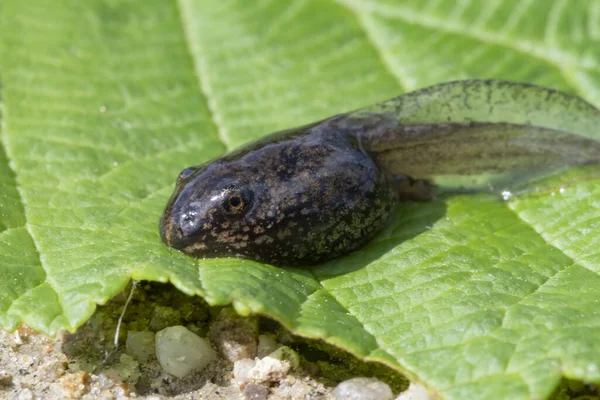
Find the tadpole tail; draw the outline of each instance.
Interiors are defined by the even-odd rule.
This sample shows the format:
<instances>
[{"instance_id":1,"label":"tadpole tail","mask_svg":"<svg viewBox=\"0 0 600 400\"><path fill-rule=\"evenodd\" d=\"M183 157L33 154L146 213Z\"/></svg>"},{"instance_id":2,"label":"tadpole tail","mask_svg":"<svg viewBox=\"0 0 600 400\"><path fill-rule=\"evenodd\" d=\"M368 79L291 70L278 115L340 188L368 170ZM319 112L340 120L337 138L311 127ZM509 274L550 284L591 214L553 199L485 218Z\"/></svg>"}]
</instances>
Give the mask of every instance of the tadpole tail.
<instances>
[{"instance_id":1,"label":"tadpole tail","mask_svg":"<svg viewBox=\"0 0 600 400\"><path fill-rule=\"evenodd\" d=\"M577 96L528 84L497 81L470 80L446 83L417 91L347 114L344 124L357 126L356 135L362 147L370 153L380 168L392 175L403 174L416 179L426 179L443 186L459 185L466 188L486 187L492 181L501 181L503 177L509 177L511 183L518 183L529 178L555 172L568 167L590 164L600 164L600 111L589 103Z\"/></svg>"},{"instance_id":2,"label":"tadpole tail","mask_svg":"<svg viewBox=\"0 0 600 400\"><path fill-rule=\"evenodd\" d=\"M493 183L504 183L517 184L530 179L559 171L569 167L591 164L600 165L600 141L570 133L537 127L499 123L471 123L438 125L404 126L391 130L365 145L365 149L371 153L377 165L391 175L404 174L416 179L424 179L443 186L472 188L485 187Z\"/></svg>"}]
</instances>

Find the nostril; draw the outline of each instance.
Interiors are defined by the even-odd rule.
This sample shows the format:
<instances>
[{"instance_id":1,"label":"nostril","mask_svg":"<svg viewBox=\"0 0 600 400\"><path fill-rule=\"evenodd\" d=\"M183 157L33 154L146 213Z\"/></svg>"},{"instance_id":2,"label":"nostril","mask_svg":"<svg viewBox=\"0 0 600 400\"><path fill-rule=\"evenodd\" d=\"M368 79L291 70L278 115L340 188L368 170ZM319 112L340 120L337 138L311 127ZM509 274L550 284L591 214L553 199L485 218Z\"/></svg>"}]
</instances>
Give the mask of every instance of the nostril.
<instances>
[{"instance_id":1,"label":"nostril","mask_svg":"<svg viewBox=\"0 0 600 400\"><path fill-rule=\"evenodd\" d=\"M192 176L197 170L197 168L193 167L189 167L191 168L187 168L182 171L181 172L178 177L178 181L180 182L185 180Z\"/></svg>"}]
</instances>

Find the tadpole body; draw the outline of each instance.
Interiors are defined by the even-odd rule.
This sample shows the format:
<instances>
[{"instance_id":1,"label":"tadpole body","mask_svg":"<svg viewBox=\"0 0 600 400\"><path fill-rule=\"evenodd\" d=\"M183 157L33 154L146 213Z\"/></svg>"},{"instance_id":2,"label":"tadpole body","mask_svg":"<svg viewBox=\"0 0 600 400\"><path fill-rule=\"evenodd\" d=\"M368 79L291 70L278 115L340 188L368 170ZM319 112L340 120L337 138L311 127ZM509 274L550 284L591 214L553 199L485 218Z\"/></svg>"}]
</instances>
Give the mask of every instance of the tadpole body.
<instances>
[{"instance_id":1,"label":"tadpole body","mask_svg":"<svg viewBox=\"0 0 600 400\"><path fill-rule=\"evenodd\" d=\"M600 158L600 111L579 97L532 85L500 81L469 80L446 83L417 91L368 107L297 128L271 134L232 153L202 165L186 168L180 175L160 222L161 237L167 245L196 257L242 257L281 266L308 266L344 255L364 245L388 224L396 202L408 199L426 200L433 197L437 188L457 187L471 189L485 187L494 181L511 182L573 166L599 162Z\"/></svg>"}]
</instances>

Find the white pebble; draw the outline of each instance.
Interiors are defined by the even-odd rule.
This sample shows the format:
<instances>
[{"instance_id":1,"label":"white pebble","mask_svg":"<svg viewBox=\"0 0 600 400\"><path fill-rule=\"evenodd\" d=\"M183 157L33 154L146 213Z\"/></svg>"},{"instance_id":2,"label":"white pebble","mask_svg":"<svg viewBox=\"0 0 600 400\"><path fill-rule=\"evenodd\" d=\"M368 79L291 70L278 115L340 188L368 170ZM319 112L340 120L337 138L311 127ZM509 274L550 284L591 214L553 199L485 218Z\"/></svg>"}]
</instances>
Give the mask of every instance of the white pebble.
<instances>
[{"instance_id":1,"label":"white pebble","mask_svg":"<svg viewBox=\"0 0 600 400\"><path fill-rule=\"evenodd\" d=\"M259 335L258 339L257 354L257 358L262 358L270 354L282 346L275 341L275 340L268 336L264 335Z\"/></svg>"},{"instance_id":2,"label":"white pebble","mask_svg":"<svg viewBox=\"0 0 600 400\"><path fill-rule=\"evenodd\" d=\"M283 380L280 384L275 390L274 388L274 393L281 398L288 399L305 399L314 398L310 396L313 389L308 383L301 380L295 380L293 384L290 384L288 380Z\"/></svg>"},{"instance_id":3,"label":"white pebble","mask_svg":"<svg viewBox=\"0 0 600 400\"><path fill-rule=\"evenodd\" d=\"M281 347L265 357L257 361L255 366L250 371L250 377L256 382L274 382L282 379L292 370L296 369L299 365L299 355L293 350L285 345Z\"/></svg>"},{"instance_id":4,"label":"white pebble","mask_svg":"<svg viewBox=\"0 0 600 400\"><path fill-rule=\"evenodd\" d=\"M400 394L395 400L429 400L430 398L429 394L427 390L423 385L415 383L410 383L409 388L405 391Z\"/></svg>"},{"instance_id":5,"label":"white pebble","mask_svg":"<svg viewBox=\"0 0 600 400\"><path fill-rule=\"evenodd\" d=\"M246 358L255 358L257 351L258 325L258 321L256 317L241 317L232 308L224 308L220 312L210 328L210 337L215 347L224 358L232 362Z\"/></svg>"},{"instance_id":6,"label":"white pebble","mask_svg":"<svg viewBox=\"0 0 600 400\"><path fill-rule=\"evenodd\" d=\"M252 381L251 375L251 371L254 367L257 361L247 358L234 362L233 371L233 378L235 382L239 385Z\"/></svg>"},{"instance_id":7,"label":"white pebble","mask_svg":"<svg viewBox=\"0 0 600 400\"><path fill-rule=\"evenodd\" d=\"M175 376L180 378L184 377L195 370L200 370L206 367L209 363L217 358L216 353L205 339L201 338L182 326L173 326L157 332L156 337L156 355L160 364L165 371Z\"/></svg>"},{"instance_id":8,"label":"white pebble","mask_svg":"<svg viewBox=\"0 0 600 400\"><path fill-rule=\"evenodd\" d=\"M155 333L148 331L130 331L127 333L126 346L127 353L134 357L137 361L142 362L150 361L155 356Z\"/></svg>"},{"instance_id":9,"label":"white pebble","mask_svg":"<svg viewBox=\"0 0 600 400\"><path fill-rule=\"evenodd\" d=\"M24 388L20 390L17 398L19 400L32 400L33 398L33 394L31 390L27 388Z\"/></svg>"},{"instance_id":10,"label":"white pebble","mask_svg":"<svg viewBox=\"0 0 600 400\"><path fill-rule=\"evenodd\" d=\"M374 378L353 378L348 380L344 381L337 385L335 389L331 393L336 400L393 400L393 393L388 385Z\"/></svg>"}]
</instances>

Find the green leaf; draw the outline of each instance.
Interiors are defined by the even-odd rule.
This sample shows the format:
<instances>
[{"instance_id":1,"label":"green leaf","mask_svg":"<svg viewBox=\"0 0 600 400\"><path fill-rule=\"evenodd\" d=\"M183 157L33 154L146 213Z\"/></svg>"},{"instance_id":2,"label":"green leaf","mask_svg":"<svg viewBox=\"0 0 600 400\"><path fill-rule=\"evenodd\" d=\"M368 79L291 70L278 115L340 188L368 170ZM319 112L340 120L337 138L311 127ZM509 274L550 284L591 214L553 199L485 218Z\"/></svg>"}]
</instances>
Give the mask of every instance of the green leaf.
<instances>
[{"instance_id":1,"label":"green leaf","mask_svg":"<svg viewBox=\"0 0 600 400\"><path fill-rule=\"evenodd\" d=\"M164 246L159 240L157 222L180 169L215 157L261 135L381 101L408 90L458 78L501 78L531 82L573 92L600 106L600 0L571 2L538 0L481 2L372 0L212 1L54 0L3 1L0 34L3 112L0 154L0 326L12 331L21 321L50 335L63 328L73 331L132 278L172 282L186 293L204 296L210 304L233 304L241 314L260 313L273 317L298 334L320 338L366 359L382 361L420 381L446 398L538 398L548 396L562 376L600 383L600 232L600 178L572 180L559 192L556 181L549 182L550 189L501 202L493 195L455 196L428 203L400 204L394 222L367 247L345 258L308 270L283 269L236 259L194 260Z\"/></svg>"}]
</instances>

